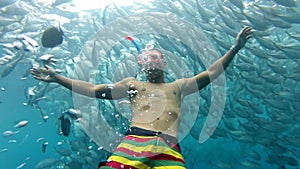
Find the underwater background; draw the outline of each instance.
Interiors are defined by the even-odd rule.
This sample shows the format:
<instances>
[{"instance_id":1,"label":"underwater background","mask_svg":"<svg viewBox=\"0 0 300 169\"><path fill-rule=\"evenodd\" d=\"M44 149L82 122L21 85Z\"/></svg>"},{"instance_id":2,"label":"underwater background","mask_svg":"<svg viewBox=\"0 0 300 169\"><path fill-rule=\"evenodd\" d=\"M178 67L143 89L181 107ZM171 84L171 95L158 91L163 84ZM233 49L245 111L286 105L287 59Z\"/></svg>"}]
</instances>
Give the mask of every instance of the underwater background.
<instances>
[{"instance_id":1,"label":"underwater background","mask_svg":"<svg viewBox=\"0 0 300 169\"><path fill-rule=\"evenodd\" d=\"M67 77L98 83L112 83L129 76L135 77L138 69L136 61L137 52L133 44L125 39L127 35L134 36L143 48L147 43L154 44L155 48L159 48L167 57L168 68L165 73L168 82L181 78L190 77L208 68L214 61L222 56L235 42L236 35L243 27L251 26L255 31L244 48L239 52L225 72L213 83L198 93L186 98L182 107L182 117L180 127L180 145L188 169L295 169L300 168L300 6L299 0L148 0L141 1L131 0L1 0L0 5L0 130L3 134L0 140L0 169L88 169L97 168L99 162L105 160L120 140L130 121L130 108L126 100L110 101L83 97L73 93L60 86L37 81L30 74L30 69L48 64ZM42 46L42 35L50 28L56 28L63 33L63 42L51 47ZM71 111L80 112L81 118L70 118L71 128L68 137L62 134L63 123L60 117Z\"/></svg>"}]
</instances>

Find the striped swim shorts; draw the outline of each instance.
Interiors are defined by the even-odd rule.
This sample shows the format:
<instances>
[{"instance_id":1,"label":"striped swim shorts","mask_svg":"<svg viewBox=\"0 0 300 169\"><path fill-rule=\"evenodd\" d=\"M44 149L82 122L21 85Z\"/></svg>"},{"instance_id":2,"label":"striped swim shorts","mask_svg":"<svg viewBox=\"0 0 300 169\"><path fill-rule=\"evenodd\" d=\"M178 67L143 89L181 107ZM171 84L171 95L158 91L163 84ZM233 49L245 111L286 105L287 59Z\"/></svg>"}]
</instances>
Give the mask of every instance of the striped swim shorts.
<instances>
[{"instance_id":1,"label":"striped swim shorts","mask_svg":"<svg viewBox=\"0 0 300 169\"><path fill-rule=\"evenodd\" d=\"M104 169L185 169L185 165L183 157L180 152L181 152L179 145L177 143L177 139L169 135L163 134L159 132L156 132L135 127L132 127L123 138L123 139L111 156L108 159L105 166L99 166L99 168Z\"/></svg>"}]
</instances>

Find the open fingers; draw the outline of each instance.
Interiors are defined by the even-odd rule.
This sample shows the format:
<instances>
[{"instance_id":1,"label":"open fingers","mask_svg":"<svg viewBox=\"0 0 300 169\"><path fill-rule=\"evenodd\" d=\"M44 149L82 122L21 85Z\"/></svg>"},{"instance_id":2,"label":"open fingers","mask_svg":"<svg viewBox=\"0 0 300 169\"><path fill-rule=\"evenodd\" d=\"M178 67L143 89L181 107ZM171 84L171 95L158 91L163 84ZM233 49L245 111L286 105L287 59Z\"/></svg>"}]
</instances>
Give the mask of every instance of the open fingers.
<instances>
[{"instance_id":1,"label":"open fingers","mask_svg":"<svg viewBox=\"0 0 300 169\"><path fill-rule=\"evenodd\" d=\"M252 37L252 33L255 31L250 27L249 27L245 30L246 32L245 31L246 39L248 39Z\"/></svg>"},{"instance_id":2,"label":"open fingers","mask_svg":"<svg viewBox=\"0 0 300 169\"><path fill-rule=\"evenodd\" d=\"M252 37L253 30L252 27L248 26L244 28L240 31L239 36L240 38L248 40L248 39Z\"/></svg>"},{"instance_id":3,"label":"open fingers","mask_svg":"<svg viewBox=\"0 0 300 169\"><path fill-rule=\"evenodd\" d=\"M247 40L251 38L252 38L252 34L250 34L246 36L246 38Z\"/></svg>"},{"instance_id":4,"label":"open fingers","mask_svg":"<svg viewBox=\"0 0 300 169\"><path fill-rule=\"evenodd\" d=\"M38 76L39 74L33 71L31 71L31 74L34 76Z\"/></svg>"},{"instance_id":5,"label":"open fingers","mask_svg":"<svg viewBox=\"0 0 300 169\"><path fill-rule=\"evenodd\" d=\"M241 31L247 36L253 33L253 31L252 27L246 26L248 27L246 27Z\"/></svg>"},{"instance_id":6,"label":"open fingers","mask_svg":"<svg viewBox=\"0 0 300 169\"><path fill-rule=\"evenodd\" d=\"M40 70L36 69L31 69L31 73L35 79L36 79L40 80L41 74Z\"/></svg>"},{"instance_id":7,"label":"open fingers","mask_svg":"<svg viewBox=\"0 0 300 169\"><path fill-rule=\"evenodd\" d=\"M252 31L252 27L248 26L244 27L241 31L243 33L251 32Z\"/></svg>"},{"instance_id":8,"label":"open fingers","mask_svg":"<svg viewBox=\"0 0 300 169\"><path fill-rule=\"evenodd\" d=\"M33 68L32 70L31 68L31 74L36 75L41 74L41 73L40 69Z\"/></svg>"},{"instance_id":9,"label":"open fingers","mask_svg":"<svg viewBox=\"0 0 300 169\"><path fill-rule=\"evenodd\" d=\"M36 69L38 68L34 68L30 71L38 74L45 73L46 72L48 68L40 68Z\"/></svg>"},{"instance_id":10,"label":"open fingers","mask_svg":"<svg viewBox=\"0 0 300 169\"><path fill-rule=\"evenodd\" d=\"M44 72L45 74L46 68L35 68L31 69L31 73L34 77L35 76L41 77L41 76Z\"/></svg>"},{"instance_id":11,"label":"open fingers","mask_svg":"<svg viewBox=\"0 0 300 169\"><path fill-rule=\"evenodd\" d=\"M43 66L47 69L48 69L52 68L48 65Z\"/></svg>"},{"instance_id":12,"label":"open fingers","mask_svg":"<svg viewBox=\"0 0 300 169\"><path fill-rule=\"evenodd\" d=\"M34 75L33 77L38 80L43 80L40 76L36 76Z\"/></svg>"}]
</instances>

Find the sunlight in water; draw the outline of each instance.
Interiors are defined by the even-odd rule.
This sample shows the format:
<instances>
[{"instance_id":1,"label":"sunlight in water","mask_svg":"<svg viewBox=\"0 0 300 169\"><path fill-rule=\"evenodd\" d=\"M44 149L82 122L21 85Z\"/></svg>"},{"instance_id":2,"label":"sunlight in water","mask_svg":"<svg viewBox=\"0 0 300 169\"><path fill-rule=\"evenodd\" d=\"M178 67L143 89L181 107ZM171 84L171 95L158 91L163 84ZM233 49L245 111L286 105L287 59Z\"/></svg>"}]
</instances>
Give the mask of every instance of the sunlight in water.
<instances>
[{"instance_id":1,"label":"sunlight in water","mask_svg":"<svg viewBox=\"0 0 300 169\"><path fill-rule=\"evenodd\" d=\"M73 0L73 2L77 9L82 10L89 10L99 8L103 8L110 3L114 3L120 5L129 5L133 3L133 0Z\"/></svg>"}]
</instances>

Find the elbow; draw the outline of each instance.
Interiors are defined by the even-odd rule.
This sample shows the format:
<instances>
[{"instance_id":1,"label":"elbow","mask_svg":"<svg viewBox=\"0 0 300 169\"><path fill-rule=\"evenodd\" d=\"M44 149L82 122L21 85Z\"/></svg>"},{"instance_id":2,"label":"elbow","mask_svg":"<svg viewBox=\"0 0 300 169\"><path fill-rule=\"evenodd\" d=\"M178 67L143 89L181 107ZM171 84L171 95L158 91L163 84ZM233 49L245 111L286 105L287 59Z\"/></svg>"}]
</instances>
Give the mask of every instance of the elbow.
<instances>
[{"instance_id":1,"label":"elbow","mask_svg":"<svg viewBox=\"0 0 300 169\"><path fill-rule=\"evenodd\" d=\"M207 78L208 82L211 82L215 80L219 75L219 73L217 71L213 70L209 70L207 71L208 75L208 80Z\"/></svg>"}]
</instances>

